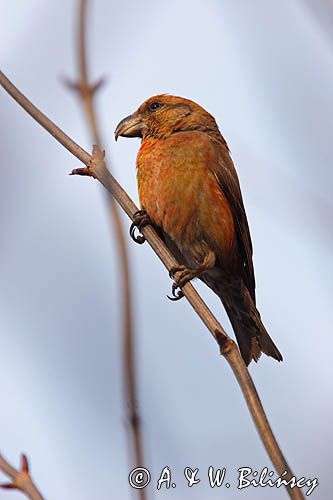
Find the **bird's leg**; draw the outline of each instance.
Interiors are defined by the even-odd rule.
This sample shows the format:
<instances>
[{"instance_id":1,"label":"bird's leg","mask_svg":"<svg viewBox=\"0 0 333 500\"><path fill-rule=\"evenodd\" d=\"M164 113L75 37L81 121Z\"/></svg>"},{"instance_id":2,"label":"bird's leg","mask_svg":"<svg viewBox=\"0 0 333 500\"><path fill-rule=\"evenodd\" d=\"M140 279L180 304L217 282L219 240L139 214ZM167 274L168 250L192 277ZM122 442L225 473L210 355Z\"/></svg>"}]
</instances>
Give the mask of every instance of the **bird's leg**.
<instances>
[{"instance_id":1,"label":"bird's leg","mask_svg":"<svg viewBox=\"0 0 333 500\"><path fill-rule=\"evenodd\" d=\"M138 210L133 216L133 221L130 227L129 232L129 233L131 237L135 242L139 244L143 244L144 243L146 239L145 239L144 235L140 234L136 235L135 233L136 227L141 233L141 229L147 225L152 223L151 219L150 219L145 210Z\"/></svg>"},{"instance_id":2,"label":"bird's leg","mask_svg":"<svg viewBox=\"0 0 333 500\"><path fill-rule=\"evenodd\" d=\"M172 286L172 297L168 296L169 300L175 301L180 300L184 295L181 289L184 285L193 279L198 277L204 272L214 267L215 263L216 257L213 251L208 250L202 262L196 269L190 269L183 265L178 265L171 268L169 272L169 276L174 279Z\"/></svg>"}]
</instances>

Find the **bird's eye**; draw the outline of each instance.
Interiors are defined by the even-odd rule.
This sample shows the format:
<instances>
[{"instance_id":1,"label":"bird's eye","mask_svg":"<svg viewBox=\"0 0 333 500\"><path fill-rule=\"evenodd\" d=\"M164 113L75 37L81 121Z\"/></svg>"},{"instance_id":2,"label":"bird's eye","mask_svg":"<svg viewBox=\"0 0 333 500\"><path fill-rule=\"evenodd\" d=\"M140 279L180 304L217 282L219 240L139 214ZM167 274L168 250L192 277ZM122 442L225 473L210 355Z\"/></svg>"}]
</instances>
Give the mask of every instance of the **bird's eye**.
<instances>
[{"instance_id":1,"label":"bird's eye","mask_svg":"<svg viewBox=\"0 0 333 500\"><path fill-rule=\"evenodd\" d=\"M154 111L154 110L158 109L161 105L160 103L156 102L151 102L149 106L150 110Z\"/></svg>"}]
</instances>

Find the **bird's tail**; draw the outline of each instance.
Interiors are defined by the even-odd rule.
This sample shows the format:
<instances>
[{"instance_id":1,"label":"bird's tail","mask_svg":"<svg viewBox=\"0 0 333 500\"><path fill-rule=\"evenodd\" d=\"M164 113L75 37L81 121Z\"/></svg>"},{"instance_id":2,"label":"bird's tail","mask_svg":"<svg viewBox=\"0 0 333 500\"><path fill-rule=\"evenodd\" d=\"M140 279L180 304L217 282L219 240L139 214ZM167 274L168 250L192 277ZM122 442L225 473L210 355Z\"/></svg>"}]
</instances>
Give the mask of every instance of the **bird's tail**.
<instances>
[{"instance_id":1,"label":"bird's tail","mask_svg":"<svg viewBox=\"0 0 333 500\"><path fill-rule=\"evenodd\" d=\"M269 335L261 320L259 311L257 309L247 288L242 280L238 280L228 286L223 287L223 291L219 291L219 295L225 308L235 333L242 357L247 366L253 360L257 362L262 352L278 361L282 361L283 359L281 354Z\"/></svg>"}]
</instances>

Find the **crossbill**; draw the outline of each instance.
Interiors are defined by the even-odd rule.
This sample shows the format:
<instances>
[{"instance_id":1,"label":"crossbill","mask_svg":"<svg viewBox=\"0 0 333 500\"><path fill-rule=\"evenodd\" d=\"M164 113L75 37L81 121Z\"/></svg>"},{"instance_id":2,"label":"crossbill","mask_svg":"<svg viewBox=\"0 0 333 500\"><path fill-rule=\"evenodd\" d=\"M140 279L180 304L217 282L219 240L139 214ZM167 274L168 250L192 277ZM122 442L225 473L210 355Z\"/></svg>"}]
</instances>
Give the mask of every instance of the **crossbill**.
<instances>
[{"instance_id":1,"label":"crossbill","mask_svg":"<svg viewBox=\"0 0 333 500\"><path fill-rule=\"evenodd\" d=\"M137 176L140 204L166 244L182 265L178 268L176 285L181 287L190 279L198 277L220 297L234 330L243 359L247 366L253 360L258 361L262 352L282 362L282 356L267 332L256 306L252 243L238 178L227 144L220 132L214 117L193 101L184 98L168 95L158 95L148 99L132 114L121 121L115 130L115 137L138 137L142 139L137 158Z\"/></svg>"}]
</instances>

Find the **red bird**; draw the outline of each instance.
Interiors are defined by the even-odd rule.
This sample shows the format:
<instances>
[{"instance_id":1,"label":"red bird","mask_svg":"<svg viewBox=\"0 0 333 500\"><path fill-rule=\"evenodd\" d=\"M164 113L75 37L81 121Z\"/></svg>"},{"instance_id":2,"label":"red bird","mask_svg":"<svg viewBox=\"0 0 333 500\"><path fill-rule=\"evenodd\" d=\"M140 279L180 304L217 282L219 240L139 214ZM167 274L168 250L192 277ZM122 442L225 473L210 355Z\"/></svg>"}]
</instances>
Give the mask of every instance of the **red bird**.
<instances>
[{"instance_id":1,"label":"red bird","mask_svg":"<svg viewBox=\"0 0 333 500\"><path fill-rule=\"evenodd\" d=\"M169 248L182 265L177 270L173 292L192 278L198 277L219 296L225 308L236 335L242 357L248 366L253 358L257 362L262 352L282 362L282 356L265 329L255 304L255 282L250 232L244 207L238 178L226 143L219 130L214 117L193 101L184 98L168 95L158 95L148 99L131 115L122 120L115 131L115 136L138 137L143 139L137 158L137 174L140 204L146 216L140 219L146 221L148 216Z\"/></svg>"}]
</instances>

